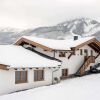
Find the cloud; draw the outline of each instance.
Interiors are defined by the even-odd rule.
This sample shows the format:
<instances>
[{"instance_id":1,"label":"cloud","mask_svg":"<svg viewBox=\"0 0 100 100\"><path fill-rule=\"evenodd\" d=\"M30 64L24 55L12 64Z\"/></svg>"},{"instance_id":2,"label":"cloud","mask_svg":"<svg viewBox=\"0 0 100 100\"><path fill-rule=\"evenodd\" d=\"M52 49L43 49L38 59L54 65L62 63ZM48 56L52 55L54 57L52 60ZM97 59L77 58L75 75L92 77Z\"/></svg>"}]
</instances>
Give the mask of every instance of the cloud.
<instances>
[{"instance_id":1,"label":"cloud","mask_svg":"<svg viewBox=\"0 0 100 100\"><path fill-rule=\"evenodd\" d=\"M53 25L63 21L69 19L80 17L87 17L95 19L100 20L100 10L99 12L100 6L100 1L98 0L0 0L0 26L7 26L21 28L28 28L49 25Z\"/></svg>"}]
</instances>

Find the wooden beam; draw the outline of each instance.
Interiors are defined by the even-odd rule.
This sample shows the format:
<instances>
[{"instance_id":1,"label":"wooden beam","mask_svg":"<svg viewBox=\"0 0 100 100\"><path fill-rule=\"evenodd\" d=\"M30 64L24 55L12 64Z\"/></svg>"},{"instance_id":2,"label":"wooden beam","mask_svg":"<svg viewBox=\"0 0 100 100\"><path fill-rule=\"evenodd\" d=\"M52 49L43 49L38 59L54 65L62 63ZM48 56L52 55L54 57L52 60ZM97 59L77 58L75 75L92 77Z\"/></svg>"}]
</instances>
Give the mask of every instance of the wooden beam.
<instances>
[{"instance_id":1,"label":"wooden beam","mask_svg":"<svg viewBox=\"0 0 100 100\"><path fill-rule=\"evenodd\" d=\"M100 52L100 42L94 38L92 39L87 41L75 47L72 47L71 50L75 51L84 46L85 45L95 44L95 45L98 49Z\"/></svg>"},{"instance_id":2,"label":"wooden beam","mask_svg":"<svg viewBox=\"0 0 100 100\"><path fill-rule=\"evenodd\" d=\"M96 51L100 51L99 48L100 47L98 47L94 44L90 43L92 44L87 44Z\"/></svg>"},{"instance_id":3,"label":"wooden beam","mask_svg":"<svg viewBox=\"0 0 100 100\"><path fill-rule=\"evenodd\" d=\"M72 50L74 48L76 50L82 47L87 44L89 44L94 41L95 38L92 39L87 41L83 43L82 43L79 45L75 47L72 47Z\"/></svg>"},{"instance_id":4,"label":"wooden beam","mask_svg":"<svg viewBox=\"0 0 100 100\"><path fill-rule=\"evenodd\" d=\"M96 39L95 38L93 42L96 43L100 48L100 42Z\"/></svg>"},{"instance_id":5,"label":"wooden beam","mask_svg":"<svg viewBox=\"0 0 100 100\"><path fill-rule=\"evenodd\" d=\"M95 58L95 59L99 57L100 53L98 53L98 54Z\"/></svg>"},{"instance_id":6,"label":"wooden beam","mask_svg":"<svg viewBox=\"0 0 100 100\"><path fill-rule=\"evenodd\" d=\"M45 50L50 51L54 50L53 49L43 45L33 41L29 40L25 38L22 38L16 42L15 45L19 45L23 42L25 42L31 45L42 48Z\"/></svg>"},{"instance_id":7,"label":"wooden beam","mask_svg":"<svg viewBox=\"0 0 100 100\"><path fill-rule=\"evenodd\" d=\"M75 54L73 51L71 54L70 52L70 56L69 54L68 59L70 59L72 55L76 55Z\"/></svg>"},{"instance_id":8,"label":"wooden beam","mask_svg":"<svg viewBox=\"0 0 100 100\"><path fill-rule=\"evenodd\" d=\"M8 70L7 67L7 65L0 64L0 69L4 70Z\"/></svg>"}]
</instances>

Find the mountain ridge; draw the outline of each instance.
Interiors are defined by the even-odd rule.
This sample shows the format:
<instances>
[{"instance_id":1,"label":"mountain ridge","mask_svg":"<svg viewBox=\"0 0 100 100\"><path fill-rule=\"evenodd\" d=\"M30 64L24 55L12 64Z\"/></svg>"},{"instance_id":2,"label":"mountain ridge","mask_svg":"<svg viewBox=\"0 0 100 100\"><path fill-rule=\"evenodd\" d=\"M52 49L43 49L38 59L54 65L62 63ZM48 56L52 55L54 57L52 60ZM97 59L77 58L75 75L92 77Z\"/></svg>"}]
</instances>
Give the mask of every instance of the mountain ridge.
<instances>
[{"instance_id":1,"label":"mountain ridge","mask_svg":"<svg viewBox=\"0 0 100 100\"><path fill-rule=\"evenodd\" d=\"M95 20L93 20L89 18L76 18L78 19L74 19L63 22L58 24L54 26L46 27L40 27L33 29L22 30L18 29L10 28L12 29L8 28L0 28L0 44L11 44L16 41L16 40L22 36L26 35L26 36L30 35L39 37L43 38L56 39L63 39L70 38L74 35L78 35L83 37L88 36L95 36L99 41L100 39L100 22L99 22Z\"/></svg>"}]
</instances>

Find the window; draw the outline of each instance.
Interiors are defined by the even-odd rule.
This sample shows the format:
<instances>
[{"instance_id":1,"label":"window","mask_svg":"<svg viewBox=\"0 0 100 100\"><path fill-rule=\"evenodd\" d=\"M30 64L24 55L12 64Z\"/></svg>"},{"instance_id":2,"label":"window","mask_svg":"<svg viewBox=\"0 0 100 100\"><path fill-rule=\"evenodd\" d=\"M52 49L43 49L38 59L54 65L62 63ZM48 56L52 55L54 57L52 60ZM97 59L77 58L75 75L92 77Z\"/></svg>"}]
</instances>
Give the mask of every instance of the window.
<instances>
[{"instance_id":1,"label":"window","mask_svg":"<svg viewBox=\"0 0 100 100\"><path fill-rule=\"evenodd\" d=\"M16 71L15 74L15 82L16 84L21 83L26 83L27 81L27 71Z\"/></svg>"},{"instance_id":2,"label":"window","mask_svg":"<svg viewBox=\"0 0 100 100\"><path fill-rule=\"evenodd\" d=\"M83 51L84 50L80 49L80 55L83 55Z\"/></svg>"},{"instance_id":3,"label":"window","mask_svg":"<svg viewBox=\"0 0 100 100\"><path fill-rule=\"evenodd\" d=\"M59 57L66 57L66 52L59 52Z\"/></svg>"},{"instance_id":4,"label":"window","mask_svg":"<svg viewBox=\"0 0 100 100\"><path fill-rule=\"evenodd\" d=\"M44 70L34 70L34 81L43 81L44 79Z\"/></svg>"},{"instance_id":5,"label":"window","mask_svg":"<svg viewBox=\"0 0 100 100\"><path fill-rule=\"evenodd\" d=\"M91 56L93 56L93 50L91 50Z\"/></svg>"},{"instance_id":6,"label":"window","mask_svg":"<svg viewBox=\"0 0 100 100\"><path fill-rule=\"evenodd\" d=\"M85 53L87 57L88 55L88 50L86 49L84 49L84 53Z\"/></svg>"},{"instance_id":7,"label":"window","mask_svg":"<svg viewBox=\"0 0 100 100\"><path fill-rule=\"evenodd\" d=\"M68 69L62 69L62 75L63 77L68 75Z\"/></svg>"}]
</instances>

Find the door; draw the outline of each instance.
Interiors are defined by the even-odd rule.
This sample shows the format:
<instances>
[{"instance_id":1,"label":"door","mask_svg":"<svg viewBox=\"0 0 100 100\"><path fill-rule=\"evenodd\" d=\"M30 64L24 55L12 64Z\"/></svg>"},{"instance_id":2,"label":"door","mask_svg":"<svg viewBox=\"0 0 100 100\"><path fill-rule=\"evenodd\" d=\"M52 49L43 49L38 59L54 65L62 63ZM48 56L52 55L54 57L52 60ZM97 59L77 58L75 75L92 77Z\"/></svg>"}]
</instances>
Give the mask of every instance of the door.
<instances>
[{"instance_id":1,"label":"door","mask_svg":"<svg viewBox=\"0 0 100 100\"><path fill-rule=\"evenodd\" d=\"M68 75L68 69L62 69L62 77L67 77Z\"/></svg>"}]
</instances>

